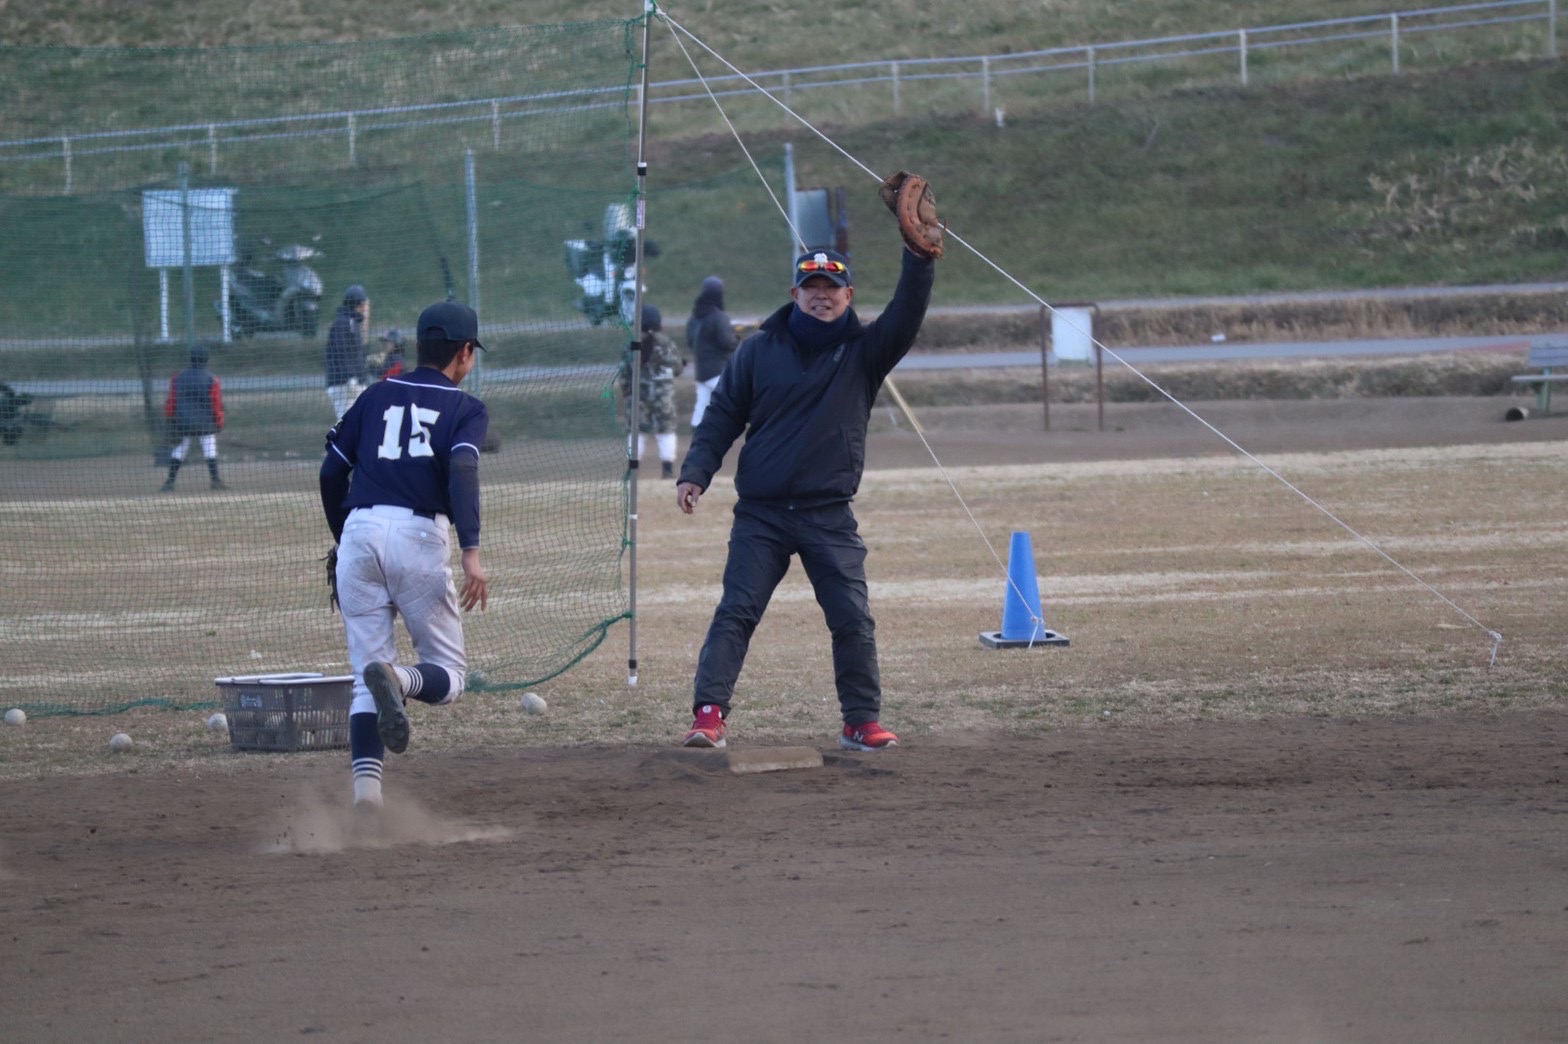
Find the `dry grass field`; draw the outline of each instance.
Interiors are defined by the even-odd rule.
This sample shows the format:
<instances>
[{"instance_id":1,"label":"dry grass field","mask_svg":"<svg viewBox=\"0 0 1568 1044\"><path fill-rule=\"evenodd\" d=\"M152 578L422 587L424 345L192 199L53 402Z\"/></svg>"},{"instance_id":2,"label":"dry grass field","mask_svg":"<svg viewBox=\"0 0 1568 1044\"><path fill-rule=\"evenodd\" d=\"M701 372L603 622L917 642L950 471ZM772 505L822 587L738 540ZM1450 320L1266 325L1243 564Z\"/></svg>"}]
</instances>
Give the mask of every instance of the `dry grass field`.
<instances>
[{"instance_id":1,"label":"dry grass field","mask_svg":"<svg viewBox=\"0 0 1568 1044\"><path fill-rule=\"evenodd\" d=\"M1167 406L1116 403L1102 433L1090 405L1063 405L1043 433L1038 406L934 409L921 415L943 471L904 425L881 417L857 510L868 545L889 723L905 744L883 756L842 755L830 744L837 718L822 618L798 569L786 578L754 642L731 718L733 749L810 745L826 752L823 768L741 777L712 756L673 747L687 720L691 672L719 587L731 492L717 484L691 519L678 514L667 483L642 480L637 687L627 687L625 625L579 667L541 688L549 712L524 716L514 696L476 694L450 709L415 708L413 747L387 764L393 813L382 834L356 835L346 813L346 754L239 754L204 727L205 713L143 709L111 718L52 718L0 730L0 871L10 953L0 983L17 1039L266 1039L310 1033L332 1039L601 1039L1376 1040L1565 1039L1560 972L1568 952L1562 849L1568 738L1560 607L1568 598L1562 417L1503 425L1497 399L1198 404L1301 493L1293 492ZM1070 648L986 651L976 635L1000 624L1008 534L1031 532L1047 623L1072 638ZM105 740L121 729L138 745L111 756Z\"/></svg>"}]
</instances>

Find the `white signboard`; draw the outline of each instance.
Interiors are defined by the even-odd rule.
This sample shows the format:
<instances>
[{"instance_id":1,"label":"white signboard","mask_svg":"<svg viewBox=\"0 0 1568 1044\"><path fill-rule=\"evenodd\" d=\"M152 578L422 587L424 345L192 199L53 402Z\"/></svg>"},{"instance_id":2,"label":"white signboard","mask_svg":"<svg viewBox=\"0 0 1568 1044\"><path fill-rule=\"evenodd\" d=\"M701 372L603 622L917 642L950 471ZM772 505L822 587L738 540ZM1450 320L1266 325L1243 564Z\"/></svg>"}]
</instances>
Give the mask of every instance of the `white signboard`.
<instances>
[{"instance_id":1,"label":"white signboard","mask_svg":"<svg viewBox=\"0 0 1568 1044\"><path fill-rule=\"evenodd\" d=\"M1054 358L1058 361L1085 362L1092 360L1093 336L1093 310L1089 307L1059 306L1052 312L1052 341Z\"/></svg>"},{"instance_id":2,"label":"white signboard","mask_svg":"<svg viewBox=\"0 0 1568 1044\"><path fill-rule=\"evenodd\" d=\"M185 264L185 224L182 206L182 194L188 202L190 213L190 263L194 266L225 266L235 264L234 203L235 189L231 188L191 189L183 194L178 190L144 191L142 203L146 267L159 269L180 268Z\"/></svg>"}]
</instances>

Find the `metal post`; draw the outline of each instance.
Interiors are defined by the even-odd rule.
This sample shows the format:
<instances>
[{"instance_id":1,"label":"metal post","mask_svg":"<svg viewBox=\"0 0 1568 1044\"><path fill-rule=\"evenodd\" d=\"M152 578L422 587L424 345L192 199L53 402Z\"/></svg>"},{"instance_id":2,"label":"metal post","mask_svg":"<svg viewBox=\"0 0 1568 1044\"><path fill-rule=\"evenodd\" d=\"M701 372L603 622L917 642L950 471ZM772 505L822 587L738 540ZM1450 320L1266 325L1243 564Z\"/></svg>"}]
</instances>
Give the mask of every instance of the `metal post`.
<instances>
[{"instance_id":1,"label":"metal post","mask_svg":"<svg viewBox=\"0 0 1568 1044\"><path fill-rule=\"evenodd\" d=\"M983 118L992 112L991 95L990 58L986 56L981 58L982 100L981 114Z\"/></svg>"},{"instance_id":2,"label":"metal post","mask_svg":"<svg viewBox=\"0 0 1568 1044\"><path fill-rule=\"evenodd\" d=\"M1547 44L1546 53L1548 57L1555 59L1558 55L1558 0L1548 0L1547 37Z\"/></svg>"},{"instance_id":3,"label":"metal post","mask_svg":"<svg viewBox=\"0 0 1568 1044\"><path fill-rule=\"evenodd\" d=\"M784 143L784 176L786 212L790 236L790 253L786 263L792 266L797 255L805 249L797 231L799 227L795 169L792 143Z\"/></svg>"},{"instance_id":4,"label":"metal post","mask_svg":"<svg viewBox=\"0 0 1568 1044\"><path fill-rule=\"evenodd\" d=\"M1091 44L1085 48L1086 52L1087 77L1088 81L1088 100L1092 105L1096 99L1096 48Z\"/></svg>"},{"instance_id":5,"label":"metal post","mask_svg":"<svg viewBox=\"0 0 1568 1044\"><path fill-rule=\"evenodd\" d=\"M218 163L218 146L217 129L215 124L208 124L209 173L216 176Z\"/></svg>"},{"instance_id":6,"label":"metal post","mask_svg":"<svg viewBox=\"0 0 1568 1044\"><path fill-rule=\"evenodd\" d=\"M474 152L470 149L465 151L465 178L467 222L469 305L477 314L481 314L478 209ZM473 375L473 393L477 395L482 392L483 384L482 363L478 357L481 353L477 353Z\"/></svg>"},{"instance_id":7,"label":"metal post","mask_svg":"<svg viewBox=\"0 0 1568 1044\"><path fill-rule=\"evenodd\" d=\"M232 318L230 292L231 284L231 270L229 265L221 265L220 270L220 303L222 338L224 343L232 343Z\"/></svg>"},{"instance_id":8,"label":"metal post","mask_svg":"<svg viewBox=\"0 0 1568 1044\"><path fill-rule=\"evenodd\" d=\"M1238 30L1238 47L1240 59L1240 81L1242 86L1249 86L1248 47L1247 32L1245 28Z\"/></svg>"},{"instance_id":9,"label":"metal post","mask_svg":"<svg viewBox=\"0 0 1568 1044\"><path fill-rule=\"evenodd\" d=\"M1050 341L1049 334L1050 314L1048 306L1042 305L1039 310L1040 326L1040 345L1042 372L1042 397L1045 431L1050 432L1049 407L1050 396L1049 387L1049 364Z\"/></svg>"},{"instance_id":10,"label":"metal post","mask_svg":"<svg viewBox=\"0 0 1568 1044\"><path fill-rule=\"evenodd\" d=\"M70 195L73 190L73 172L72 155L69 137L61 137L64 174L64 195Z\"/></svg>"},{"instance_id":11,"label":"metal post","mask_svg":"<svg viewBox=\"0 0 1568 1044\"><path fill-rule=\"evenodd\" d=\"M187 348L195 347L194 277L192 261L193 247L192 218L190 198L190 169L188 163L181 161L178 166L182 236L182 252Z\"/></svg>"},{"instance_id":12,"label":"metal post","mask_svg":"<svg viewBox=\"0 0 1568 1044\"><path fill-rule=\"evenodd\" d=\"M644 0L641 79L636 174L637 197L636 202L634 261L634 296L631 322L633 335L630 347L630 379L627 408L628 418L627 454L628 494L628 520L627 524L629 628L628 645L628 686L636 686L638 677L637 634L637 545L639 510L638 483L640 460L636 449L640 424L639 402L641 362L642 269L646 223L647 135L647 116L651 25L655 15L655 0Z\"/></svg>"},{"instance_id":13,"label":"metal post","mask_svg":"<svg viewBox=\"0 0 1568 1044\"><path fill-rule=\"evenodd\" d=\"M349 113L347 117L348 152L348 162L351 167L357 164L357 142L355 114Z\"/></svg>"},{"instance_id":14,"label":"metal post","mask_svg":"<svg viewBox=\"0 0 1568 1044\"><path fill-rule=\"evenodd\" d=\"M892 87L892 105L894 118L901 117L902 113L900 73L899 64L896 60L890 63L890 75Z\"/></svg>"},{"instance_id":15,"label":"metal post","mask_svg":"<svg viewBox=\"0 0 1568 1044\"><path fill-rule=\"evenodd\" d=\"M1400 75L1400 23L1398 13L1391 13L1390 18L1391 27L1390 36L1390 42L1392 66L1392 72L1396 75Z\"/></svg>"},{"instance_id":16,"label":"metal post","mask_svg":"<svg viewBox=\"0 0 1568 1044\"><path fill-rule=\"evenodd\" d=\"M1099 341L1095 339L1094 344L1096 376L1097 426L1100 432L1104 432L1104 406L1105 402L1103 380L1103 348Z\"/></svg>"},{"instance_id":17,"label":"metal post","mask_svg":"<svg viewBox=\"0 0 1568 1044\"><path fill-rule=\"evenodd\" d=\"M493 151L500 151L501 145L501 125L499 109L499 101L492 100L491 105L492 137Z\"/></svg>"}]
</instances>

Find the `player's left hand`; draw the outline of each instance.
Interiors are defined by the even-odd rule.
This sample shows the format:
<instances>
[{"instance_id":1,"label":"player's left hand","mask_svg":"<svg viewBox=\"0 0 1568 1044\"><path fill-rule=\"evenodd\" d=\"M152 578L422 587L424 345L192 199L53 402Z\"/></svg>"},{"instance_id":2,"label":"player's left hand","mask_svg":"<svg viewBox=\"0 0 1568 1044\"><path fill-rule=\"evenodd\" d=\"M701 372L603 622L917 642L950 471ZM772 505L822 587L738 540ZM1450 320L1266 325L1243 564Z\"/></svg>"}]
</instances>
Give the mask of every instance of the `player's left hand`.
<instances>
[{"instance_id":1,"label":"player's left hand","mask_svg":"<svg viewBox=\"0 0 1568 1044\"><path fill-rule=\"evenodd\" d=\"M483 612L487 607L488 599L487 578L481 565L478 547L462 550L461 563L464 575L464 581L459 596L460 607L465 611L471 610L477 605Z\"/></svg>"}]
</instances>

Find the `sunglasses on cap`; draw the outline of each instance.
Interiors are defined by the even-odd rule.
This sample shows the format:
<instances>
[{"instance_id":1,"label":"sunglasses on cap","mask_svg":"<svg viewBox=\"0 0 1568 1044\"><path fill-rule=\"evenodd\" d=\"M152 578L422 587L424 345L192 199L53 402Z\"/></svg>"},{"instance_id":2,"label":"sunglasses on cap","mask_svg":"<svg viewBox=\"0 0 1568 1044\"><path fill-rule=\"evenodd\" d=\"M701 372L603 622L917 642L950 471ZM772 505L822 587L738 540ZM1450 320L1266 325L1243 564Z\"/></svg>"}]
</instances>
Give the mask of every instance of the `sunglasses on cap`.
<instances>
[{"instance_id":1,"label":"sunglasses on cap","mask_svg":"<svg viewBox=\"0 0 1568 1044\"><path fill-rule=\"evenodd\" d=\"M843 262L832 260L825 260L805 259L798 264L798 271L802 273L824 273L838 275L843 275L848 272L848 266Z\"/></svg>"}]
</instances>

